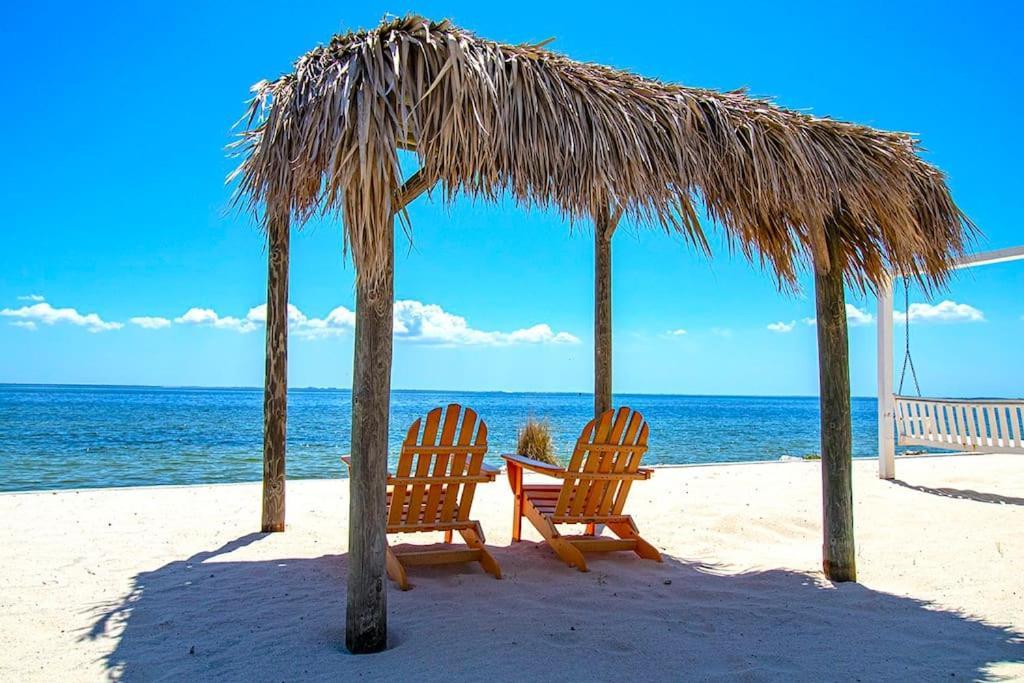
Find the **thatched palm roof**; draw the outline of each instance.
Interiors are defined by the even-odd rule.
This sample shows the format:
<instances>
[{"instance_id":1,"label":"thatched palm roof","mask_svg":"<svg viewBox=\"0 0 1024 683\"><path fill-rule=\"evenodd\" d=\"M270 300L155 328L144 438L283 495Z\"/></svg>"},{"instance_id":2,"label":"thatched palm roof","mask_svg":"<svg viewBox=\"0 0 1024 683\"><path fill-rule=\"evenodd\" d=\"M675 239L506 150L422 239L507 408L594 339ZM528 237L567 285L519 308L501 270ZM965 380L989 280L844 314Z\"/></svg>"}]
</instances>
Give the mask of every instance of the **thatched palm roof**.
<instances>
[{"instance_id":1,"label":"thatched palm roof","mask_svg":"<svg viewBox=\"0 0 1024 683\"><path fill-rule=\"evenodd\" d=\"M581 63L537 46L502 44L480 38L449 23L411 16L382 23L376 29L339 35L299 59L292 73L256 84L247 127L240 142L239 195L271 220L288 215L304 220L319 210L340 210L359 276L377 278L387 262L380 231L390 229L401 183L398 148L414 149L424 175L450 198L461 192L493 199L506 190L522 204L553 205L573 219L589 218L602 206L616 205L636 221L679 232L706 250L698 206L723 227L730 241L749 257L771 265L783 281L793 282L799 265L810 257L827 270L825 240L841 240L840 255L850 283L872 286L890 267L930 282L939 281L973 229L951 198L942 173L919 157L912 137L791 111L738 92L724 93L663 83L599 65Z\"/></svg>"}]
</instances>

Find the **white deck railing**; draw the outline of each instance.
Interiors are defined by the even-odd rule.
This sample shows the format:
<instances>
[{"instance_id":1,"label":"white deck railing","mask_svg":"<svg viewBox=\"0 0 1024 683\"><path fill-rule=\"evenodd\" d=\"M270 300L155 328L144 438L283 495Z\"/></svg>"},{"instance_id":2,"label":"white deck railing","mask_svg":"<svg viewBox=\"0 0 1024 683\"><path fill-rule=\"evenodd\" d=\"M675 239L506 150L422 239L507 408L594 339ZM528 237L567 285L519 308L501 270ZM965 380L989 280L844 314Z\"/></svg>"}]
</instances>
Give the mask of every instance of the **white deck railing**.
<instances>
[{"instance_id":1,"label":"white deck railing","mask_svg":"<svg viewBox=\"0 0 1024 683\"><path fill-rule=\"evenodd\" d=\"M895 400L895 419L898 443L905 446L912 445L981 452L1024 453L1024 400L943 399L906 397L896 395Z\"/></svg>"}]
</instances>

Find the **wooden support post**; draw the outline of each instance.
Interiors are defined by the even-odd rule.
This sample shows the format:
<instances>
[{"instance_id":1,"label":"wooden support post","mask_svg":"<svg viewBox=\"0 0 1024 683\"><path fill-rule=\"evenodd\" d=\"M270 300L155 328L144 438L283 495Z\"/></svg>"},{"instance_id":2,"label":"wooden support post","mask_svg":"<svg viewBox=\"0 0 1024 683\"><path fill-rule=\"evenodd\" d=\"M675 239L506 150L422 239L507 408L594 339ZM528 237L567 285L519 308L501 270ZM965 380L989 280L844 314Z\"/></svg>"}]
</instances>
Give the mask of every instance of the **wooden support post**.
<instances>
[{"instance_id":1,"label":"wooden support post","mask_svg":"<svg viewBox=\"0 0 1024 683\"><path fill-rule=\"evenodd\" d=\"M349 540L346 628L346 647L354 654L381 652L387 645L386 546L386 487L388 452L388 427L392 356L393 312L394 228L390 223L383 238L388 260L385 275L375 283L362 277L357 277L352 404Z\"/></svg>"},{"instance_id":2,"label":"wooden support post","mask_svg":"<svg viewBox=\"0 0 1024 683\"><path fill-rule=\"evenodd\" d=\"M877 299L877 367L878 421L879 477L883 479L895 479L895 445L894 428L895 408L893 384L894 370L893 345L893 293L891 280L887 280L879 289Z\"/></svg>"},{"instance_id":3,"label":"wooden support post","mask_svg":"<svg viewBox=\"0 0 1024 683\"><path fill-rule=\"evenodd\" d=\"M282 216L274 214L268 222L268 270L266 324L266 360L265 367L262 517L261 532L282 532L285 528L285 477L286 455L288 307L290 230L288 213Z\"/></svg>"},{"instance_id":4,"label":"wooden support post","mask_svg":"<svg viewBox=\"0 0 1024 683\"><path fill-rule=\"evenodd\" d=\"M594 403L595 417L612 408L612 315L611 292L611 240L619 215L613 217L605 204L595 214L595 305L594 328Z\"/></svg>"},{"instance_id":5,"label":"wooden support post","mask_svg":"<svg viewBox=\"0 0 1024 683\"><path fill-rule=\"evenodd\" d=\"M819 367L821 423L821 457L823 493L823 571L829 579L836 582L856 580L852 485L852 426L850 393L848 336L843 274L837 242L829 235L827 239L828 264L815 263L815 282Z\"/></svg>"}]
</instances>

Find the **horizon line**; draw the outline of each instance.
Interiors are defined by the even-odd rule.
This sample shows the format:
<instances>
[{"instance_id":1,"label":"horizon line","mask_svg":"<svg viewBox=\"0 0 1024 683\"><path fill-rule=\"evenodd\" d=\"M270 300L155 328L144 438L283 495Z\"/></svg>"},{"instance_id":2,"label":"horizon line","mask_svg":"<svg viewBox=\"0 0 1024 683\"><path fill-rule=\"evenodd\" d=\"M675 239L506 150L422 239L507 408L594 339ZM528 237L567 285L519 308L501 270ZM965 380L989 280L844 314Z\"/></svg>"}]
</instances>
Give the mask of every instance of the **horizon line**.
<instances>
[{"instance_id":1,"label":"horizon line","mask_svg":"<svg viewBox=\"0 0 1024 683\"><path fill-rule=\"evenodd\" d=\"M263 391L264 387L239 385L235 386L149 384L62 383L50 382L0 382L0 387L48 387L93 388L152 389L227 390ZM392 388L390 392L490 394L533 394L556 395L593 395L593 391L576 391L572 390L552 391L507 390L499 389L474 389ZM686 393L646 392L626 391L628 392L613 392L613 396L657 396L692 397L748 398L819 398L818 394L784 394ZM309 386L293 387L289 386L288 391L351 391L351 387L317 386ZM851 398L860 399L878 399L873 395L856 396L851 394Z\"/></svg>"}]
</instances>

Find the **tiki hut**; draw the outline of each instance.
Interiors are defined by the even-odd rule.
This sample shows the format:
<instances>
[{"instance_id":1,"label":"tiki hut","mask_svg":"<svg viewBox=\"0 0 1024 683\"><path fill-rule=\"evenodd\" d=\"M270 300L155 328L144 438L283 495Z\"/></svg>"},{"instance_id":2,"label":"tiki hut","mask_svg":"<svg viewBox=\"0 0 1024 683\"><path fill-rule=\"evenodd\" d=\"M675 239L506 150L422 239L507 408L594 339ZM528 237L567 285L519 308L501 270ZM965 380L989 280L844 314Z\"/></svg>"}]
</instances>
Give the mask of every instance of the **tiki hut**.
<instances>
[{"instance_id":1,"label":"tiki hut","mask_svg":"<svg viewBox=\"0 0 1024 683\"><path fill-rule=\"evenodd\" d=\"M431 187L447 202L461 194L494 199L507 193L522 205L554 207L569 219L595 225L595 409L600 412L611 404L611 352L610 241L620 217L681 235L701 251L709 252L702 212L734 249L774 273L783 286L794 285L800 268L813 268L818 319L824 496L824 571L834 580L855 580L851 479L851 418L844 285L874 290L894 271L936 285L962 250L972 227L952 200L942 173L922 160L912 137L790 111L739 92L724 93L663 83L607 67L574 61L537 45L508 45L482 39L449 23L409 16L340 36L300 57L291 73L256 84L244 131L234 147L243 160L235 174L239 200L259 215L269 239L263 530L283 530L289 226L319 213L338 214L357 271L355 353L352 395L352 448L347 645L353 652L377 651L386 645L385 537L385 490L391 363L395 217L410 231L405 206ZM398 159L402 148L415 154L420 170L403 182Z\"/></svg>"}]
</instances>

